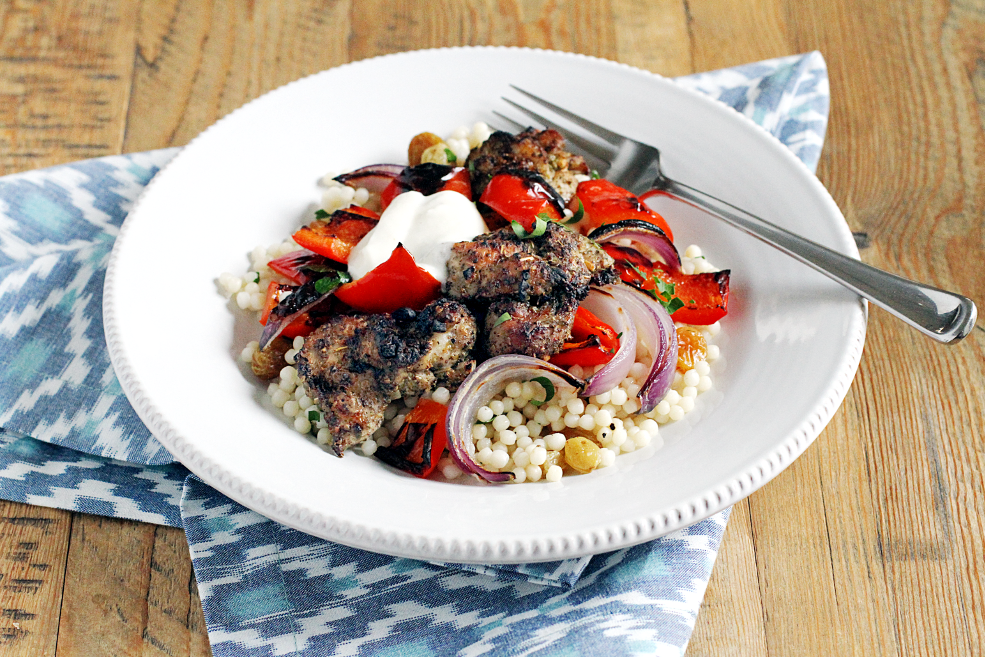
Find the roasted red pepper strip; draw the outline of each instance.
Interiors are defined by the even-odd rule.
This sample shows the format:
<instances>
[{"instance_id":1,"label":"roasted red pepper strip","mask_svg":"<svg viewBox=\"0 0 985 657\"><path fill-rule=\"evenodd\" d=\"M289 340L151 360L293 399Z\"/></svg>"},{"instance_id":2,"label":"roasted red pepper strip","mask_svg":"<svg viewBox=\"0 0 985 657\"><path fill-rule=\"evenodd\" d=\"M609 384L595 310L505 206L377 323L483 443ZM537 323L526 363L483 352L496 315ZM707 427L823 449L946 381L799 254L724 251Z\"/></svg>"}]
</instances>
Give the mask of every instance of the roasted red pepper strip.
<instances>
[{"instance_id":1,"label":"roasted red pepper strip","mask_svg":"<svg viewBox=\"0 0 985 657\"><path fill-rule=\"evenodd\" d=\"M533 231L538 216L542 216L545 220L558 221L562 219L562 215L559 211L554 196L539 182L530 178L510 173L501 173L492 177L478 200L493 210L506 220L507 224L517 221L528 234Z\"/></svg>"},{"instance_id":2,"label":"roasted red pepper strip","mask_svg":"<svg viewBox=\"0 0 985 657\"><path fill-rule=\"evenodd\" d=\"M426 477L433 472L447 445L446 417L447 413L447 406L429 399L421 399L406 417L403 425L389 447L379 447L375 453L377 457L389 465L408 472L419 477Z\"/></svg>"},{"instance_id":3,"label":"roasted red pepper strip","mask_svg":"<svg viewBox=\"0 0 985 657\"><path fill-rule=\"evenodd\" d=\"M439 297L441 292L441 283L426 271L417 266L412 256L402 245L398 245L388 260L354 281L341 286L335 293L336 298L357 310L369 313L390 313L402 307L409 307L415 310L421 310L429 303Z\"/></svg>"},{"instance_id":4,"label":"roasted red pepper strip","mask_svg":"<svg viewBox=\"0 0 985 657\"><path fill-rule=\"evenodd\" d=\"M719 320L727 314L730 274L729 270L688 275L674 270L669 266L661 262L651 262L643 255L633 249L605 243L602 248L615 260L615 265L623 281L644 290L655 290L654 276L665 282L674 284L674 296L680 299L685 305L673 313L672 317L675 321L688 324L707 325Z\"/></svg>"},{"instance_id":5,"label":"roasted red pepper strip","mask_svg":"<svg viewBox=\"0 0 985 657\"><path fill-rule=\"evenodd\" d=\"M611 327L585 308L578 306L571 332L571 342L566 342L559 353L551 356L549 362L565 369L574 365L587 366L595 366L608 363L619 349L619 337Z\"/></svg>"},{"instance_id":6,"label":"roasted red pepper strip","mask_svg":"<svg viewBox=\"0 0 985 657\"><path fill-rule=\"evenodd\" d=\"M472 201L472 195L470 178L468 170L464 168L456 168L449 177L446 177L445 182L439 191L455 191L465 196Z\"/></svg>"},{"instance_id":7,"label":"roasted red pepper strip","mask_svg":"<svg viewBox=\"0 0 985 657\"><path fill-rule=\"evenodd\" d=\"M337 262L346 263L352 248L375 226L378 220L349 210L339 210L332 214L328 221L317 220L302 228L293 235L293 239L302 247Z\"/></svg>"},{"instance_id":8,"label":"roasted red pepper strip","mask_svg":"<svg viewBox=\"0 0 985 657\"><path fill-rule=\"evenodd\" d=\"M264 307L259 321L262 325L266 325L271 312L278 304L280 300L279 293L283 290L291 290L291 286L278 283L272 280L268 285Z\"/></svg>"},{"instance_id":9,"label":"roasted red pepper strip","mask_svg":"<svg viewBox=\"0 0 985 657\"><path fill-rule=\"evenodd\" d=\"M661 228L672 241L673 236L670 228L662 216L650 209L634 194L604 179L595 179L579 183L576 193L584 208L588 224L586 233L600 226L630 219L647 221Z\"/></svg>"}]
</instances>

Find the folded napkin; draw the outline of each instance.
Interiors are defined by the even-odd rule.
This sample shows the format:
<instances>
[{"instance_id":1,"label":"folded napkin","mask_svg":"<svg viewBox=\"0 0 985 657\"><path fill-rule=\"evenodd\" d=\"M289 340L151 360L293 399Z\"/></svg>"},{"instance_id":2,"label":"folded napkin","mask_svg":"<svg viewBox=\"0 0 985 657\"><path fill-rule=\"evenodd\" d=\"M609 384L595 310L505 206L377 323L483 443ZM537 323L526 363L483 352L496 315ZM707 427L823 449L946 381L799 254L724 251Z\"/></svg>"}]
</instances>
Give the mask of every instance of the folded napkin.
<instances>
[{"instance_id":1,"label":"folded napkin","mask_svg":"<svg viewBox=\"0 0 985 657\"><path fill-rule=\"evenodd\" d=\"M660 539L631 548L580 559L510 566L440 564L384 556L331 543L280 525L228 499L188 472L145 428L122 393L107 356L100 308L106 263L119 227L141 190L178 148L87 161L0 178L0 498L185 528L215 656L273 655L562 654L684 654L728 517L728 510ZM775 135L812 169L816 167L825 133L829 98L825 60L815 52L680 78L677 82L729 104Z\"/></svg>"}]
</instances>

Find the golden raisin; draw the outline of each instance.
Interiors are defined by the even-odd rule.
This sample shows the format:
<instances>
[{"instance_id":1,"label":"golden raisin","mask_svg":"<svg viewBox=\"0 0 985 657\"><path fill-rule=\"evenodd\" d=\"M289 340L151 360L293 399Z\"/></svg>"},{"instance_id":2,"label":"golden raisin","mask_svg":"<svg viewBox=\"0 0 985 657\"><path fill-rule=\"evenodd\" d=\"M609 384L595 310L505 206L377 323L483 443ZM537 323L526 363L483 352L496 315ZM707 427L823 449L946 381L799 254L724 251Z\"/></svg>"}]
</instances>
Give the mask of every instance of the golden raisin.
<instances>
[{"instance_id":1,"label":"golden raisin","mask_svg":"<svg viewBox=\"0 0 985 657\"><path fill-rule=\"evenodd\" d=\"M582 473L587 473L597 468L601 460L601 455L599 446L594 442L582 436L575 436L567 440L564 449L564 459L571 468Z\"/></svg>"},{"instance_id":2,"label":"golden raisin","mask_svg":"<svg viewBox=\"0 0 985 657\"><path fill-rule=\"evenodd\" d=\"M706 359L707 349L707 343L700 330L689 326L685 326L677 328L678 352L677 370L683 373L693 368L698 361Z\"/></svg>"},{"instance_id":3,"label":"golden raisin","mask_svg":"<svg viewBox=\"0 0 985 657\"><path fill-rule=\"evenodd\" d=\"M293 347L292 341L282 336L279 336L273 340L262 350L254 352L251 365L254 373L259 379L272 379L278 376L280 372L287 364L284 358L285 354Z\"/></svg>"},{"instance_id":4,"label":"golden raisin","mask_svg":"<svg viewBox=\"0 0 985 657\"><path fill-rule=\"evenodd\" d=\"M548 450L546 461L541 466L543 474L546 477L548 471L551 466L556 465L564 469L565 463L564 453L562 451Z\"/></svg>"},{"instance_id":5,"label":"golden raisin","mask_svg":"<svg viewBox=\"0 0 985 657\"><path fill-rule=\"evenodd\" d=\"M440 137L430 132L424 132L415 136L411 141L408 148L408 161L411 166L416 166L422 162L422 156L425 151L433 146L444 143Z\"/></svg>"}]
</instances>

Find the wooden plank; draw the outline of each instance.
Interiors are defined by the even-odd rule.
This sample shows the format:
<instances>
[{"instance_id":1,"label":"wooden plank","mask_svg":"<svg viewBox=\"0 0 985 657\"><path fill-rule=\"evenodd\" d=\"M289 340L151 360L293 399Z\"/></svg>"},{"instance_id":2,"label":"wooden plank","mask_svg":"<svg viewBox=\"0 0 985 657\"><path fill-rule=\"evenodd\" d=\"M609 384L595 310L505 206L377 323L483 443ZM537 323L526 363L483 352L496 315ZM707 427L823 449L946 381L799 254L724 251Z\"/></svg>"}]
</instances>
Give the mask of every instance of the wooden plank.
<instances>
[{"instance_id":1,"label":"wooden plank","mask_svg":"<svg viewBox=\"0 0 985 657\"><path fill-rule=\"evenodd\" d=\"M867 232L873 245L863 258L887 269L982 298L985 292L980 274L958 263L980 261L982 256L981 195L983 136L981 121L982 97L976 94L974 72L979 69L982 13L961 2L885 3L857 13L852 3L832 2L810 20L796 21L806 35L821 35L831 52L853 52L854 58L841 58L832 69L832 82L840 85L832 111L832 139L843 146L822 164L821 173L853 226ZM983 352L981 330L957 348L945 349L919 336L877 309L871 312L868 350L853 391L856 412L866 420L852 428L861 435L870 481L854 487L855 497L873 508L858 519L877 548L873 587L885 588L888 624L901 654L974 654L983 644L982 457Z\"/></svg>"},{"instance_id":2,"label":"wooden plank","mask_svg":"<svg viewBox=\"0 0 985 657\"><path fill-rule=\"evenodd\" d=\"M727 528L687 651L687 655L713 655L717 657L749 657L766 654L766 640L763 609L756 563L755 544L747 498L733 506Z\"/></svg>"},{"instance_id":3,"label":"wooden plank","mask_svg":"<svg viewBox=\"0 0 985 657\"><path fill-rule=\"evenodd\" d=\"M158 655L202 657L210 654L200 601L192 581L191 564L183 532L177 529L76 513L68 556L57 654L61 657L81 655Z\"/></svg>"},{"instance_id":4,"label":"wooden plank","mask_svg":"<svg viewBox=\"0 0 985 657\"><path fill-rule=\"evenodd\" d=\"M144 630L147 626L148 612L147 592L154 541L154 526L104 517L75 514L67 565L58 646L58 656L90 655L137 655L142 651Z\"/></svg>"},{"instance_id":5,"label":"wooden plank","mask_svg":"<svg viewBox=\"0 0 985 657\"><path fill-rule=\"evenodd\" d=\"M432 2L425 0L364 0L353 11L349 56L353 60L412 49L469 45L521 46L569 51L611 59L615 53L615 39L609 14L609 3L604 0L517 0L462 2ZM440 75L440 70L427 74Z\"/></svg>"},{"instance_id":6,"label":"wooden plank","mask_svg":"<svg viewBox=\"0 0 985 657\"><path fill-rule=\"evenodd\" d=\"M618 61L669 77L684 75L695 72L687 4L678 0L613 0L611 10L616 42L615 56Z\"/></svg>"},{"instance_id":7,"label":"wooden plank","mask_svg":"<svg viewBox=\"0 0 985 657\"><path fill-rule=\"evenodd\" d=\"M122 0L59 1L43 3L2 3L0 12L0 174L119 152L131 78L135 23L131 18L137 8Z\"/></svg>"},{"instance_id":8,"label":"wooden plank","mask_svg":"<svg viewBox=\"0 0 985 657\"><path fill-rule=\"evenodd\" d=\"M0 653L8 657L49 657L55 655L67 551L73 516L70 512L0 500Z\"/></svg>"},{"instance_id":9,"label":"wooden plank","mask_svg":"<svg viewBox=\"0 0 985 657\"><path fill-rule=\"evenodd\" d=\"M126 125L125 152L131 152L184 144L219 118L261 94L306 75L344 63L348 58L346 46L349 34L349 2L326 3L309 0L246 3L236 2L158 3L149 0L143 4L133 90Z\"/></svg>"},{"instance_id":10,"label":"wooden plank","mask_svg":"<svg viewBox=\"0 0 985 657\"><path fill-rule=\"evenodd\" d=\"M158 526L154 528L154 541L150 563L150 578L147 590L148 615L146 628L143 632L143 655L150 657L156 655L203 657L211 654L209 647L203 612L194 579L187 541L181 529Z\"/></svg>"},{"instance_id":11,"label":"wooden plank","mask_svg":"<svg viewBox=\"0 0 985 657\"><path fill-rule=\"evenodd\" d=\"M786 35L787 29L784 17L791 3L784 0L746 0L740 3L729 0L688 0L685 4L687 9L688 25L692 41L693 65L694 71L707 71L796 53Z\"/></svg>"}]
</instances>

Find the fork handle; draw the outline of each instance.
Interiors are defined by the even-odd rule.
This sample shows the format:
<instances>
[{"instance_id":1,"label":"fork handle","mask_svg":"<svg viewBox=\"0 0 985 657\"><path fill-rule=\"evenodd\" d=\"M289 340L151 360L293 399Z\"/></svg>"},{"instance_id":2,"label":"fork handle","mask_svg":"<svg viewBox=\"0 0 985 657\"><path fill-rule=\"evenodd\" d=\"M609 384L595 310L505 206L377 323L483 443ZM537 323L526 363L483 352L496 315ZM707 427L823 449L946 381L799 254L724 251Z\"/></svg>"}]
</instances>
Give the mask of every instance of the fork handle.
<instances>
[{"instance_id":1,"label":"fork handle","mask_svg":"<svg viewBox=\"0 0 985 657\"><path fill-rule=\"evenodd\" d=\"M911 281L871 266L787 231L736 206L687 185L662 177L657 183L656 188L684 200L784 252L888 311L928 336L942 343L954 343L965 337L975 325L977 314L976 305L967 297Z\"/></svg>"}]
</instances>

